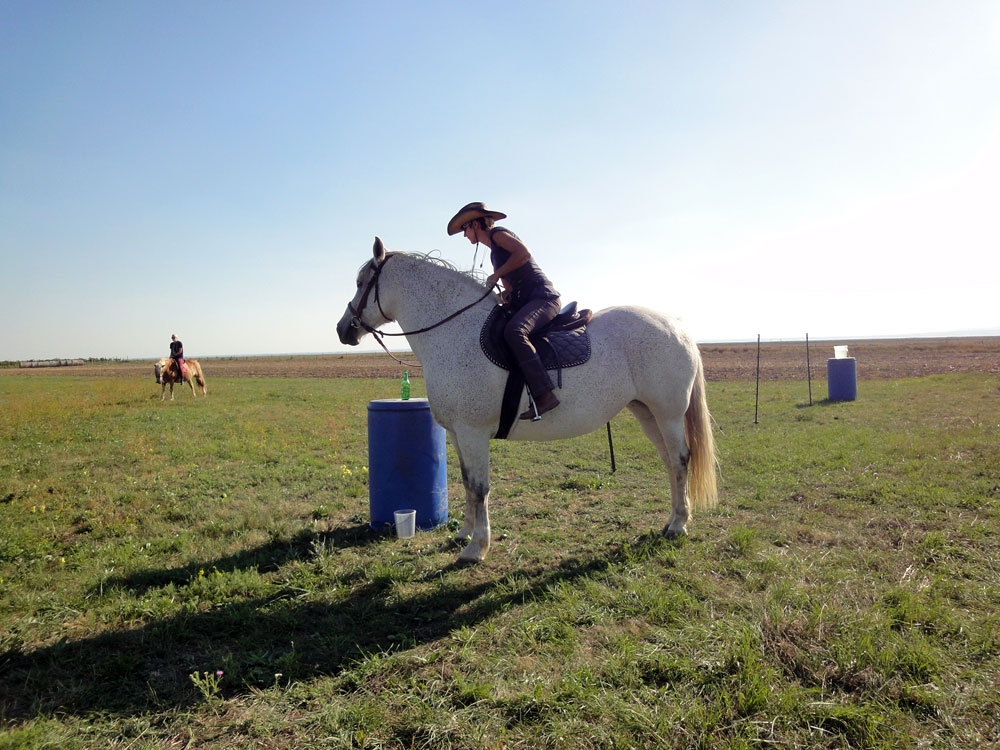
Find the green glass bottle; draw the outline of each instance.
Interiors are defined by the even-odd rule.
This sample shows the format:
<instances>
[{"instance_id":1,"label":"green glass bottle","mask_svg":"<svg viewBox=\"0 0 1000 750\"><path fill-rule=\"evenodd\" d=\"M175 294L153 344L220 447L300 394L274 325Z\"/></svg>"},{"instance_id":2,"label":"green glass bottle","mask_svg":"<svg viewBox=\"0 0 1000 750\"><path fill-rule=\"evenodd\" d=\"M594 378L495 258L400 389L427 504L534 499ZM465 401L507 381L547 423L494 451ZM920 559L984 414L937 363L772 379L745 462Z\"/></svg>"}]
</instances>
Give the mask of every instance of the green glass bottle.
<instances>
[{"instance_id":1,"label":"green glass bottle","mask_svg":"<svg viewBox=\"0 0 1000 750\"><path fill-rule=\"evenodd\" d=\"M408 371L404 371L402 379L401 390L401 400L409 400L410 396L410 382L409 378Z\"/></svg>"}]
</instances>

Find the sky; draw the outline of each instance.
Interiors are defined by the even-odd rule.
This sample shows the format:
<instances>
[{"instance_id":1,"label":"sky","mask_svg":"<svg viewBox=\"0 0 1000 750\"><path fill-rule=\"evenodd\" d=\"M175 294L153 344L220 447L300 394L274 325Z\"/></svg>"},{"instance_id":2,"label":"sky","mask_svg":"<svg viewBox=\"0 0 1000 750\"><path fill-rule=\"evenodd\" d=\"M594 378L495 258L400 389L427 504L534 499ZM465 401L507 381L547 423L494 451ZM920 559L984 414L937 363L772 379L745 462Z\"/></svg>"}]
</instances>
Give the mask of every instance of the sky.
<instances>
[{"instance_id":1,"label":"sky","mask_svg":"<svg viewBox=\"0 0 1000 750\"><path fill-rule=\"evenodd\" d=\"M636 303L672 314L701 342L854 338L1000 332L1000 4L992 0L791 0L610 2L517 0L501 4L364 0L282 2L6 0L0 4L0 360L63 358L152 358L166 355L171 333L183 339L188 357L345 352L334 331L377 234L391 251L437 252L462 269L472 269L474 247L445 233L446 222L463 204L479 200L502 212L564 297L590 309Z\"/></svg>"}]
</instances>

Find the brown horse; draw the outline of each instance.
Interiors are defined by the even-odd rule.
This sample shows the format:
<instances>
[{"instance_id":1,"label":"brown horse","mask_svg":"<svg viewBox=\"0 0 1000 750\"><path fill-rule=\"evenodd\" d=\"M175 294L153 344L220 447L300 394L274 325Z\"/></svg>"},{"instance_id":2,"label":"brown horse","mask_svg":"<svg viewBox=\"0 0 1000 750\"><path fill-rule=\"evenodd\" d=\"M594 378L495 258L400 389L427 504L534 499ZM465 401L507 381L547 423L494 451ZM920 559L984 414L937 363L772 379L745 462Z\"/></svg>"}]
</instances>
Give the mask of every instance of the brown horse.
<instances>
[{"instance_id":1,"label":"brown horse","mask_svg":"<svg viewBox=\"0 0 1000 750\"><path fill-rule=\"evenodd\" d=\"M157 384L161 384L161 400L165 400L165 393L168 383L170 387L170 399L174 399L173 389L175 383L185 382L191 387L192 395L196 397L194 384L195 380L202 390L204 396L207 396L207 389L203 373L197 360L189 359L184 359L185 371L182 377L178 372L178 366L172 358L162 358L154 366L154 372Z\"/></svg>"}]
</instances>

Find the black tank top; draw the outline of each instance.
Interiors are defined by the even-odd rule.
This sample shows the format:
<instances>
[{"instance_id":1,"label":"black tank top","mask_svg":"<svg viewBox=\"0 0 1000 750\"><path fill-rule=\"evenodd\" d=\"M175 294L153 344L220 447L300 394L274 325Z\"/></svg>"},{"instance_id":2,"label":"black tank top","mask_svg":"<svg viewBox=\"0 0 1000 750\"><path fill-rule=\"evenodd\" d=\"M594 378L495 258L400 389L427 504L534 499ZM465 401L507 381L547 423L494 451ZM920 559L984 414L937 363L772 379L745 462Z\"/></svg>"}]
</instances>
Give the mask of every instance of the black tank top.
<instances>
[{"instance_id":1,"label":"black tank top","mask_svg":"<svg viewBox=\"0 0 1000 750\"><path fill-rule=\"evenodd\" d=\"M512 284L511 293L511 300L516 308L532 299L558 299L560 295L536 262L532 255L527 262L504 277L506 283ZM502 227L495 227L490 231L491 259L494 271L499 268L509 259L511 253L500 247L494 240L494 234L499 231L505 232L518 239L514 233Z\"/></svg>"}]
</instances>

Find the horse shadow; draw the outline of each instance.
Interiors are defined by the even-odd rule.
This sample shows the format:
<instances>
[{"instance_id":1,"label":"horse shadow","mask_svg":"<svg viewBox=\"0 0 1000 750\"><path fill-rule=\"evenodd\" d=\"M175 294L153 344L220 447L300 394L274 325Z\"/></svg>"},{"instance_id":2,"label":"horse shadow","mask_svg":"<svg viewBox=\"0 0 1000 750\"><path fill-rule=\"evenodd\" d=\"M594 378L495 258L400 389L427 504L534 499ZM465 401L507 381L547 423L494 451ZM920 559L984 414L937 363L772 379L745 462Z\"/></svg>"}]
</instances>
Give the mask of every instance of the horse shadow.
<instances>
[{"instance_id":1,"label":"horse shadow","mask_svg":"<svg viewBox=\"0 0 1000 750\"><path fill-rule=\"evenodd\" d=\"M342 549L352 547L359 548L378 543L384 539L385 535L372 531L366 523L354 526L337 527L324 532L317 533L309 529L303 529L289 539L275 539L265 544L206 562L192 562L185 566L168 569L150 569L137 571L126 576L109 576L91 589L90 596L102 596L107 591L113 589L124 589L140 596L148 591L170 585L185 585L197 576L200 571L218 571L224 573L253 569L260 573L270 573L293 561L310 559L318 548L327 547Z\"/></svg>"},{"instance_id":2,"label":"horse shadow","mask_svg":"<svg viewBox=\"0 0 1000 750\"><path fill-rule=\"evenodd\" d=\"M0 653L0 723L17 722L52 713L84 716L94 712L124 716L189 708L204 699L192 682L191 673L223 671L219 697L232 698L259 688L338 675L372 654L408 649L440 639L459 628L475 626L503 610L543 597L553 584L580 579L607 568L620 552L567 560L553 568L515 571L527 581L527 588L514 591L497 581L466 580L457 563L439 572L452 580L412 596L401 596L391 580L350 572L330 585L331 593L318 599L288 586L276 586L273 594L220 603L206 602L203 608L153 619L140 627L110 631L76 641L65 640L29 652L15 647ZM113 595L112 587L131 589L129 597L190 580L200 570L237 570L257 566L274 570L294 560L316 561L317 535L304 533L234 555L175 570L153 570L103 582L103 595ZM381 537L363 526L332 530L319 542L335 548L377 543ZM352 593L339 597L348 580Z\"/></svg>"}]
</instances>

